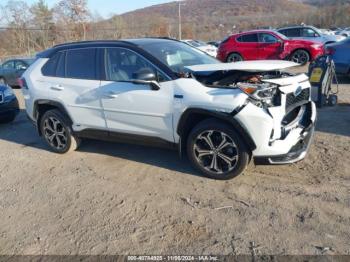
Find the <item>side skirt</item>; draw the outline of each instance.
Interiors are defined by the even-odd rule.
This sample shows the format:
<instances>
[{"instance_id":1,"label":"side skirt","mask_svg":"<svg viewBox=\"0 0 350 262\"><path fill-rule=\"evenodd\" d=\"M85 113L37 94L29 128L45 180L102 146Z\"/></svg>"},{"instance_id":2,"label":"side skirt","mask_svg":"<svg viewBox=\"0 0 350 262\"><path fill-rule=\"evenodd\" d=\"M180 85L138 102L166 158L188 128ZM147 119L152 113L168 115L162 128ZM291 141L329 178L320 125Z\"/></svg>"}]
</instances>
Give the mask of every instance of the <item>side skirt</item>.
<instances>
[{"instance_id":1,"label":"side skirt","mask_svg":"<svg viewBox=\"0 0 350 262\"><path fill-rule=\"evenodd\" d=\"M131 134L115 132L111 132L102 130L86 129L75 133L78 137L113 142L131 144L141 145L145 146L177 150L178 147L176 143L172 143L157 137L153 137Z\"/></svg>"}]
</instances>

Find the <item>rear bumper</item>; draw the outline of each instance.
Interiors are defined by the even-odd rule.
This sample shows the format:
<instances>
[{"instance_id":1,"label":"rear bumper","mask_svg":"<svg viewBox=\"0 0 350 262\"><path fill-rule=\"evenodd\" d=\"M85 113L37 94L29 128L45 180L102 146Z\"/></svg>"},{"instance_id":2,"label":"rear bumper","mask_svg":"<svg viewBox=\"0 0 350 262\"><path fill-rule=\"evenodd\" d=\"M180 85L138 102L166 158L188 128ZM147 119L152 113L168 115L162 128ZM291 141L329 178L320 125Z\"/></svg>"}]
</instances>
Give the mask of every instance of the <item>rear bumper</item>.
<instances>
[{"instance_id":1,"label":"rear bumper","mask_svg":"<svg viewBox=\"0 0 350 262\"><path fill-rule=\"evenodd\" d=\"M0 103L0 119L6 118L8 117L12 117L16 116L19 112L19 106L18 101L16 97L14 97L9 100L6 100L2 103Z\"/></svg>"}]
</instances>

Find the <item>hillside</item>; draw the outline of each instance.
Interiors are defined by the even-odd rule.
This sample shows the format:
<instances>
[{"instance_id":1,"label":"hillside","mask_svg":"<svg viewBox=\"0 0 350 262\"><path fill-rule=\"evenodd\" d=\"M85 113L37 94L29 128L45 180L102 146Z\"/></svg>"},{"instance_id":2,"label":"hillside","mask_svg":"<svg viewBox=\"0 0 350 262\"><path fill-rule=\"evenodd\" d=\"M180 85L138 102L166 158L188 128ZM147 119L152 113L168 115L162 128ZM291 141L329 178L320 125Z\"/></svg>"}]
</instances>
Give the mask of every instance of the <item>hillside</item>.
<instances>
[{"instance_id":1,"label":"hillside","mask_svg":"<svg viewBox=\"0 0 350 262\"><path fill-rule=\"evenodd\" d=\"M206 40L215 38L220 39L229 33L252 28L271 26L275 27L285 23L287 18L289 23L297 23L308 15L305 15L315 9L312 6L290 0L185 0L181 8L183 31L183 37L194 38L199 37ZM126 13L104 22L104 24L117 25L122 29L126 29L122 34L123 37L158 35L178 37L178 2L172 2L170 3L156 5Z\"/></svg>"}]
</instances>

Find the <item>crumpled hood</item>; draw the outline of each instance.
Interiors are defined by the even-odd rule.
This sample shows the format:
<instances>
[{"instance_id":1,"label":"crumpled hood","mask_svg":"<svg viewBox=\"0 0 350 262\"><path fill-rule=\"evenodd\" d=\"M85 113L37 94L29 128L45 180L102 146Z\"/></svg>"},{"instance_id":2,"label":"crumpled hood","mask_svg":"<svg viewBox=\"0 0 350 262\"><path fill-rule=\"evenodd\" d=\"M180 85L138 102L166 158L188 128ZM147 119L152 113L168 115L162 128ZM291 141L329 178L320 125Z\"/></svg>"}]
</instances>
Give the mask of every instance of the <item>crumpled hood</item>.
<instances>
[{"instance_id":1,"label":"crumpled hood","mask_svg":"<svg viewBox=\"0 0 350 262\"><path fill-rule=\"evenodd\" d=\"M256 61L243 61L232 63L205 64L199 65L187 66L186 68L193 72L204 72L225 71L233 70L237 71L258 72L264 72L280 70L298 66L301 66L298 64L293 62L280 60L260 60Z\"/></svg>"}]
</instances>

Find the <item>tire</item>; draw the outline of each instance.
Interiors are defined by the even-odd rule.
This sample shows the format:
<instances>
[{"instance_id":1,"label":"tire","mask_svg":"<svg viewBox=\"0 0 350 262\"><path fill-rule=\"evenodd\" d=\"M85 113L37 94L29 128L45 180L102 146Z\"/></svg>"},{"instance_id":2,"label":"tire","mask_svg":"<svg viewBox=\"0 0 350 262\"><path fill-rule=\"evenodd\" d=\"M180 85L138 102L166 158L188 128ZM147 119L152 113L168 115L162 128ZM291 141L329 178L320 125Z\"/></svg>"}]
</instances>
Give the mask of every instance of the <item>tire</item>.
<instances>
[{"instance_id":1,"label":"tire","mask_svg":"<svg viewBox=\"0 0 350 262\"><path fill-rule=\"evenodd\" d=\"M187 142L187 155L193 166L206 176L213 179L224 180L232 179L242 173L247 166L250 160L250 153L247 147L238 133L234 130L232 126L213 118L202 121L193 128L188 137Z\"/></svg>"},{"instance_id":2,"label":"tire","mask_svg":"<svg viewBox=\"0 0 350 262\"><path fill-rule=\"evenodd\" d=\"M60 111L56 109L46 111L41 118L40 123L40 129L43 136L46 142L50 147L52 151L62 154L73 151L77 150L79 146L81 141L78 137L74 136L73 132L69 123L70 122L68 117Z\"/></svg>"},{"instance_id":3,"label":"tire","mask_svg":"<svg viewBox=\"0 0 350 262\"><path fill-rule=\"evenodd\" d=\"M226 62L230 63L235 62L242 61L244 60L242 56L240 54L236 53L232 53L227 57Z\"/></svg>"},{"instance_id":4,"label":"tire","mask_svg":"<svg viewBox=\"0 0 350 262\"><path fill-rule=\"evenodd\" d=\"M310 61L310 57L309 53L305 50L301 49L299 49L295 51L291 54L290 60L301 65L305 65L306 64Z\"/></svg>"}]
</instances>

